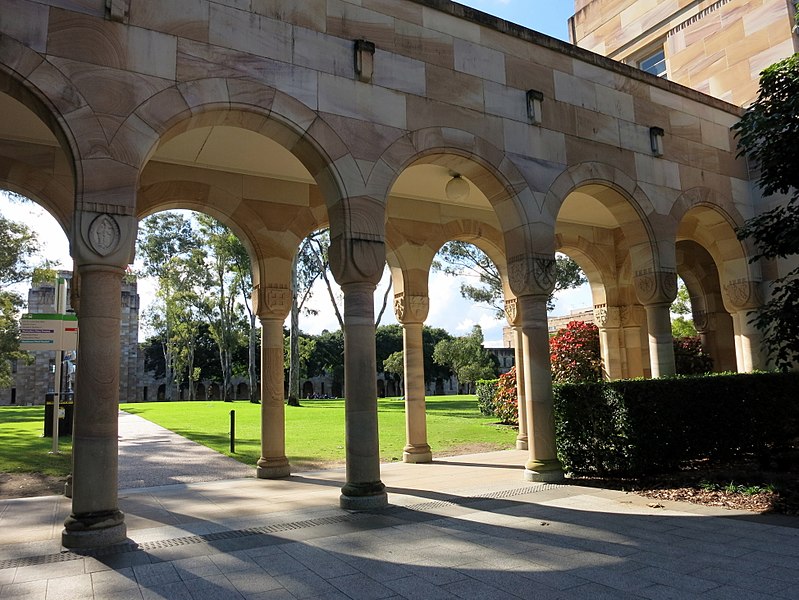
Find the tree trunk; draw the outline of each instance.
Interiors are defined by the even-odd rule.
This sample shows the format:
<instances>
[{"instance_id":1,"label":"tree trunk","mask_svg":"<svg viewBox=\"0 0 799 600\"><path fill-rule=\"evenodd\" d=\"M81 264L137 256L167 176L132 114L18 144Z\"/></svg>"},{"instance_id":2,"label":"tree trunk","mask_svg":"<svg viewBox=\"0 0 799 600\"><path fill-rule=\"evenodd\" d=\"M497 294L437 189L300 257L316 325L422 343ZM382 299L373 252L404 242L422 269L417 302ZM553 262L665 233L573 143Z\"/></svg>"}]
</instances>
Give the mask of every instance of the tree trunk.
<instances>
[{"instance_id":1,"label":"tree trunk","mask_svg":"<svg viewBox=\"0 0 799 600\"><path fill-rule=\"evenodd\" d=\"M300 372L299 365L300 361L299 348L299 308L296 301L296 294L293 294L293 299L291 311L290 344L289 394L288 404L292 406L299 406L300 390Z\"/></svg>"},{"instance_id":2,"label":"tree trunk","mask_svg":"<svg viewBox=\"0 0 799 600\"><path fill-rule=\"evenodd\" d=\"M250 320L249 341L249 346L248 350L249 358L248 372L249 378L249 394L250 402L256 404L260 403L260 396L258 392L257 367L256 344L256 338L257 332L255 316L251 311L249 315Z\"/></svg>"}]
</instances>

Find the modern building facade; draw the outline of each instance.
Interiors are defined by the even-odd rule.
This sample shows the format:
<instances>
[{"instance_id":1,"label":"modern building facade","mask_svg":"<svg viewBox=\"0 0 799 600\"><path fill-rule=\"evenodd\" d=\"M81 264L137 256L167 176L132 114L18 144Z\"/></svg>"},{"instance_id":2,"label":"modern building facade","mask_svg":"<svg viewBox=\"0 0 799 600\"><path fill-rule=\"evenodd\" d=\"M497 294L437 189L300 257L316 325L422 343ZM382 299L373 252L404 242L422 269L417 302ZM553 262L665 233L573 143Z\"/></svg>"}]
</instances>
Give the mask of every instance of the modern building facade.
<instances>
[{"instance_id":1,"label":"modern building facade","mask_svg":"<svg viewBox=\"0 0 799 600\"><path fill-rule=\"evenodd\" d=\"M75 305L80 325L73 449L73 498L61 541L69 547L109 544L125 539L125 523L117 502L117 408L119 389L121 287L141 218L167 208L205 211L229 225L246 244L254 266L253 298L262 327L262 446L256 474L265 480L290 474L284 443L283 324L290 308L289 273L300 240L320 226L331 227L331 268L344 293L347 466L340 506L357 510L385 505L388 499L380 477L373 295L386 261L392 269L396 315L404 330L406 429L405 461L428 462L433 451L427 442L421 328L428 314L428 277L434 254L449 240L472 241L491 257L502 274L509 325L515 329L521 416L519 446L528 448L525 479L556 482L564 475L555 450L546 304L553 285L556 250L578 261L590 282L606 368L611 377L673 374L674 362L669 313L678 274L696 290L695 316L716 360L744 372L765 366L758 334L746 314L761 303L763 284L776 273L750 261L752 248L735 237L735 228L763 205L728 128L742 116L740 107L535 32L443 0L272 0L260 2L117 0L56 1L0 0L0 181L46 206L69 234L78 284Z\"/></svg>"},{"instance_id":2,"label":"modern building facade","mask_svg":"<svg viewBox=\"0 0 799 600\"><path fill-rule=\"evenodd\" d=\"M799 38L795 32L796 0L655 0L644 2L637 0L575 0L575 14L570 20L570 38L574 44L732 103L743 106L750 104L757 96L760 74L764 68L799 51Z\"/></svg>"}]
</instances>

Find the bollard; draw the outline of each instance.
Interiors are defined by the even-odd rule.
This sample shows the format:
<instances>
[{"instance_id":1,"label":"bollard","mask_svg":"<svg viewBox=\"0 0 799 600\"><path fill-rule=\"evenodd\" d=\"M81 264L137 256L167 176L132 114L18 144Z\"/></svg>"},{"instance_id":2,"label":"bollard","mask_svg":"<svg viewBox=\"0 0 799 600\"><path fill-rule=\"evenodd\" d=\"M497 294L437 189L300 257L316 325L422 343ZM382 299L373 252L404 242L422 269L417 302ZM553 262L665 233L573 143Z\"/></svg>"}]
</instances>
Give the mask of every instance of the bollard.
<instances>
[{"instance_id":1,"label":"bollard","mask_svg":"<svg viewBox=\"0 0 799 600\"><path fill-rule=\"evenodd\" d=\"M230 452L235 454L235 410L231 410L230 413Z\"/></svg>"}]
</instances>

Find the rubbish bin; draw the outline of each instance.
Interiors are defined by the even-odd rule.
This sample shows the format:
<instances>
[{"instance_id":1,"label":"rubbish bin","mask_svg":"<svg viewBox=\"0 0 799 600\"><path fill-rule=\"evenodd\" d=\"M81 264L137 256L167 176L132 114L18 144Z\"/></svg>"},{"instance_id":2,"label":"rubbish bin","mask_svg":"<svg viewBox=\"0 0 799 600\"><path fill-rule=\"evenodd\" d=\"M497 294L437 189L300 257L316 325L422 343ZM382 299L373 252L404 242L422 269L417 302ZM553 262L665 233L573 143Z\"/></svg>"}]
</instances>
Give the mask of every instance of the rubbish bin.
<instances>
[{"instance_id":1,"label":"rubbish bin","mask_svg":"<svg viewBox=\"0 0 799 600\"><path fill-rule=\"evenodd\" d=\"M70 436L72 435L74 405L72 401L72 394L62 394L59 406L59 437ZM45 407L44 430L44 437L52 437L53 421L54 393L46 393Z\"/></svg>"}]
</instances>

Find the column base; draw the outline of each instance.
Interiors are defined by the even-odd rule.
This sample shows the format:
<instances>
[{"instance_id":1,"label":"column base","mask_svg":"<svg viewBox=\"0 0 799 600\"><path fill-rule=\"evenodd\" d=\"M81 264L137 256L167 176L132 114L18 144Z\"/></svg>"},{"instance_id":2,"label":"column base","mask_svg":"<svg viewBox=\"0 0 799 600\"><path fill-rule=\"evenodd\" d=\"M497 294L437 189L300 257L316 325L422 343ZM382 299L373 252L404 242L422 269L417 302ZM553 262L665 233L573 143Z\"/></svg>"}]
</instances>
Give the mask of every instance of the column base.
<instances>
[{"instance_id":1,"label":"column base","mask_svg":"<svg viewBox=\"0 0 799 600\"><path fill-rule=\"evenodd\" d=\"M528 438L529 437L526 436L522 437L517 437L516 442L516 449L519 450L528 450L529 448L528 442Z\"/></svg>"},{"instance_id":2,"label":"column base","mask_svg":"<svg viewBox=\"0 0 799 600\"><path fill-rule=\"evenodd\" d=\"M525 466L524 480L534 482L560 482L564 480L564 473L560 462L556 459L542 461L538 460L529 460Z\"/></svg>"},{"instance_id":3,"label":"column base","mask_svg":"<svg viewBox=\"0 0 799 600\"><path fill-rule=\"evenodd\" d=\"M409 445L404 448L403 455L403 462L408 463L413 463L417 464L422 463L428 463L432 462L432 452L429 445L425 444L426 445L416 446Z\"/></svg>"},{"instance_id":4,"label":"column base","mask_svg":"<svg viewBox=\"0 0 799 600\"><path fill-rule=\"evenodd\" d=\"M372 496L349 496L342 493L340 497L340 508L345 510L362 511L367 511L380 509L388 506L388 500L387 493L383 492L384 493Z\"/></svg>"},{"instance_id":5,"label":"column base","mask_svg":"<svg viewBox=\"0 0 799 600\"><path fill-rule=\"evenodd\" d=\"M340 503L341 508L347 510L365 511L379 509L388 505L388 498L385 489L385 485L380 481L375 482L361 483L348 483L343 486L341 490Z\"/></svg>"},{"instance_id":6,"label":"column base","mask_svg":"<svg viewBox=\"0 0 799 600\"><path fill-rule=\"evenodd\" d=\"M112 512L77 517L72 515L66 519L61 542L64 547L71 548L89 548L107 546L127 541L126 528L124 521L124 514L120 511L110 511Z\"/></svg>"},{"instance_id":7,"label":"column base","mask_svg":"<svg viewBox=\"0 0 799 600\"><path fill-rule=\"evenodd\" d=\"M64 496L67 498L72 498L72 492L73 488L72 479L72 474L69 474L65 483L64 492Z\"/></svg>"},{"instance_id":8,"label":"column base","mask_svg":"<svg viewBox=\"0 0 799 600\"><path fill-rule=\"evenodd\" d=\"M266 479L276 479L288 477L291 473L289 461L285 457L279 458L267 459L262 457L258 462L256 472L257 478Z\"/></svg>"}]
</instances>

